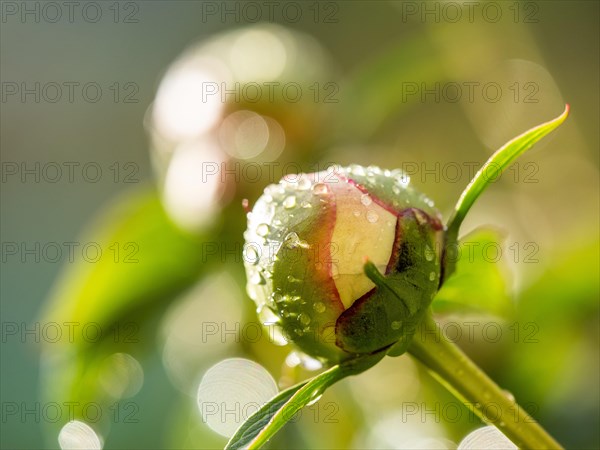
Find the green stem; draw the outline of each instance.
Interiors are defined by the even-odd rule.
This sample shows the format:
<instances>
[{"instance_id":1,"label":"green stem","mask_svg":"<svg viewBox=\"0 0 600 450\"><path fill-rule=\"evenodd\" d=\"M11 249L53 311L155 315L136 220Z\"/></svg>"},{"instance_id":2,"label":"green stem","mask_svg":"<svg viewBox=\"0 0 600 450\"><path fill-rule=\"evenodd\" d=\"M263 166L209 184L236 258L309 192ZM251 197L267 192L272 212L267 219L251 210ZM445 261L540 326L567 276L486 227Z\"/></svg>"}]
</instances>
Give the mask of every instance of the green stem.
<instances>
[{"instance_id":1,"label":"green stem","mask_svg":"<svg viewBox=\"0 0 600 450\"><path fill-rule=\"evenodd\" d=\"M408 352L425 365L439 382L469 407L485 422L492 423L518 447L524 449L563 449L560 445L521 407L496 384L455 345L447 339L429 313L427 313L409 348Z\"/></svg>"}]
</instances>

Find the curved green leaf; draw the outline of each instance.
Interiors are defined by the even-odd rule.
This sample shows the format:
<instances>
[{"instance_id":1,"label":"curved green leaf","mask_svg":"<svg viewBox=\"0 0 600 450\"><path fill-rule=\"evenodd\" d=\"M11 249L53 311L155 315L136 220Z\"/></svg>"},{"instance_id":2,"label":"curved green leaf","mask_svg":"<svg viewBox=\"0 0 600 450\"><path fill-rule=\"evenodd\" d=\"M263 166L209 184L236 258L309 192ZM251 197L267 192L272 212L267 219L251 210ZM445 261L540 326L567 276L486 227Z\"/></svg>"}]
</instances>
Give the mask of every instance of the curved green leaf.
<instances>
[{"instance_id":1,"label":"curved green leaf","mask_svg":"<svg viewBox=\"0 0 600 450\"><path fill-rule=\"evenodd\" d=\"M446 250L456 244L460 227L466 215L476 200L492 181L518 157L528 150L537 142L564 122L569 114L569 105L566 105L564 112L559 116L552 120L537 126L514 138L508 142L492 155L475 175L462 193L448 222L445 243ZM456 264L453 258L444 258L442 278L442 282L454 272Z\"/></svg>"},{"instance_id":2,"label":"curved green leaf","mask_svg":"<svg viewBox=\"0 0 600 450\"><path fill-rule=\"evenodd\" d=\"M227 444L225 450L250 449L258 449L263 445L280 429L290 420L293 419L295 413L305 406L314 401L329 387L347 376L356 375L371 367L385 356L385 351L374 354L360 357L334 366L309 380L294 386L280 393L244 422Z\"/></svg>"}]
</instances>

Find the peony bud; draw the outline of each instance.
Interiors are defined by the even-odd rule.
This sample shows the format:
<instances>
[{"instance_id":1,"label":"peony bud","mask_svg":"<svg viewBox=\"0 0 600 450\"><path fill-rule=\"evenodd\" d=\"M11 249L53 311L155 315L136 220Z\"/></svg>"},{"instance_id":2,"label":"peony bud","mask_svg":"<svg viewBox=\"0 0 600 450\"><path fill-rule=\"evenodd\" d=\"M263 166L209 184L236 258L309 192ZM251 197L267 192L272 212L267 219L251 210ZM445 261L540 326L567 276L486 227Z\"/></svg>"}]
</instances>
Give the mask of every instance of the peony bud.
<instances>
[{"instance_id":1,"label":"peony bud","mask_svg":"<svg viewBox=\"0 0 600 450\"><path fill-rule=\"evenodd\" d=\"M245 234L244 260L248 279L248 294L256 302L259 314L265 325L273 325L302 350L311 356L333 363L364 353L370 353L393 346L392 354L403 353L438 287L440 274L440 254L443 229L440 216L431 201L410 186L408 177L401 171L385 171L375 167L351 166L347 168L332 168L323 172L287 176L276 185L269 185L248 215L248 228Z\"/></svg>"}]
</instances>

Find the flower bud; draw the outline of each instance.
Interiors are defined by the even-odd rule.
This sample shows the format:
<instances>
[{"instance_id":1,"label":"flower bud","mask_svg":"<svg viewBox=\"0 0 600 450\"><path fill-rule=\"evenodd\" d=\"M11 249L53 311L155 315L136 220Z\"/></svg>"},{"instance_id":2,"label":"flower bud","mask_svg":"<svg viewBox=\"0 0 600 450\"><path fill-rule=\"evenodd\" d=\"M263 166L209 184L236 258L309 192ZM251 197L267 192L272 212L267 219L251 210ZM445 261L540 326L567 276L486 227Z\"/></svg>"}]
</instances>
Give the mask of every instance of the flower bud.
<instances>
[{"instance_id":1,"label":"flower bud","mask_svg":"<svg viewBox=\"0 0 600 450\"><path fill-rule=\"evenodd\" d=\"M333 363L365 353L371 353L396 344L401 354L410 341L420 318L429 305L438 287L440 272L440 256L443 228L440 215L431 201L410 186L408 176L400 171L388 171L373 167L350 166L346 168L335 167L323 172L287 176L277 184L268 186L248 216L248 228L245 234L244 260L248 279L247 293L256 302L259 314L265 325L273 326L308 355Z\"/></svg>"}]
</instances>

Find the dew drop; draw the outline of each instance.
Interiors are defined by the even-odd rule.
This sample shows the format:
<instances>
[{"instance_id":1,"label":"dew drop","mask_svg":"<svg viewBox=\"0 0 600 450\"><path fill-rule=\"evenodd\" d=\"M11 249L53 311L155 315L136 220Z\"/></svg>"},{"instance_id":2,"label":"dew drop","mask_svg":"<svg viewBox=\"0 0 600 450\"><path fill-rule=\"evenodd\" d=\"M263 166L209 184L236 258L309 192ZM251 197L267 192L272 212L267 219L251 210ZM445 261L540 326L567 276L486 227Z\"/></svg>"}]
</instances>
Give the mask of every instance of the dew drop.
<instances>
[{"instance_id":1,"label":"dew drop","mask_svg":"<svg viewBox=\"0 0 600 450\"><path fill-rule=\"evenodd\" d=\"M298 235L294 232L290 232L285 236L284 241L285 246L291 249L297 247L300 240Z\"/></svg>"},{"instance_id":2,"label":"dew drop","mask_svg":"<svg viewBox=\"0 0 600 450\"><path fill-rule=\"evenodd\" d=\"M429 279L430 281L434 281L436 277L436 276L435 272L431 271L429 275Z\"/></svg>"},{"instance_id":3,"label":"dew drop","mask_svg":"<svg viewBox=\"0 0 600 450\"><path fill-rule=\"evenodd\" d=\"M395 184L392 188L392 192L397 195L400 194L400 188L396 185Z\"/></svg>"},{"instance_id":4,"label":"dew drop","mask_svg":"<svg viewBox=\"0 0 600 450\"><path fill-rule=\"evenodd\" d=\"M312 207L311 203L307 201L303 201L301 204L301 207L304 208L312 208Z\"/></svg>"},{"instance_id":5,"label":"dew drop","mask_svg":"<svg viewBox=\"0 0 600 450\"><path fill-rule=\"evenodd\" d=\"M265 278L264 278L260 272L254 272L251 276L250 278L250 282L253 284L258 285L264 285L266 282Z\"/></svg>"},{"instance_id":6,"label":"dew drop","mask_svg":"<svg viewBox=\"0 0 600 450\"><path fill-rule=\"evenodd\" d=\"M300 240L298 234L294 232L290 232L285 236L284 240L284 244L287 248L292 249L299 247L304 248L309 248L309 245L304 241Z\"/></svg>"},{"instance_id":7,"label":"dew drop","mask_svg":"<svg viewBox=\"0 0 600 450\"><path fill-rule=\"evenodd\" d=\"M316 195L323 195L327 194L328 190L326 184L322 183L316 183L312 188L312 192Z\"/></svg>"},{"instance_id":8,"label":"dew drop","mask_svg":"<svg viewBox=\"0 0 600 450\"><path fill-rule=\"evenodd\" d=\"M435 258L435 254L432 248L427 245L426 244L424 254L425 258L427 261L431 261Z\"/></svg>"},{"instance_id":9,"label":"dew drop","mask_svg":"<svg viewBox=\"0 0 600 450\"><path fill-rule=\"evenodd\" d=\"M285 209L291 209L295 207L296 205L296 197L294 196L289 196L285 198L283 202L283 205Z\"/></svg>"},{"instance_id":10,"label":"dew drop","mask_svg":"<svg viewBox=\"0 0 600 450\"><path fill-rule=\"evenodd\" d=\"M380 175L382 172L381 168L377 166L373 165L369 165L371 166L368 166L368 170L372 176L374 174L376 175Z\"/></svg>"},{"instance_id":11,"label":"dew drop","mask_svg":"<svg viewBox=\"0 0 600 450\"><path fill-rule=\"evenodd\" d=\"M373 210L369 210L366 215L367 221L371 223L375 223L377 222L379 218L378 214L374 211Z\"/></svg>"},{"instance_id":12,"label":"dew drop","mask_svg":"<svg viewBox=\"0 0 600 450\"><path fill-rule=\"evenodd\" d=\"M394 321L391 323L391 327L393 330L397 330L400 329L401 325L402 324L398 321Z\"/></svg>"},{"instance_id":13,"label":"dew drop","mask_svg":"<svg viewBox=\"0 0 600 450\"><path fill-rule=\"evenodd\" d=\"M269 227L266 223L262 223L258 225L256 229L256 234L262 237L264 237L268 235L269 231Z\"/></svg>"},{"instance_id":14,"label":"dew drop","mask_svg":"<svg viewBox=\"0 0 600 450\"><path fill-rule=\"evenodd\" d=\"M410 178L407 174L403 173L396 177L396 181L403 187L404 187L408 186L410 182Z\"/></svg>"},{"instance_id":15,"label":"dew drop","mask_svg":"<svg viewBox=\"0 0 600 450\"><path fill-rule=\"evenodd\" d=\"M309 178L305 176L302 176L299 180L297 184L297 186L299 190L306 190L310 189L312 184Z\"/></svg>"},{"instance_id":16,"label":"dew drop","mask_svg":"<svg viewBox=\"0 0 600 450\"><path fill-rule=\"evenodd\" d=\"M419 225L424 225L428 223L427 217L423 212L417 209L415 209L414 212L415 217Z\"/></svg>"},{"instance_id":17,"label":"dew drop","mask_svg":"<svg viewBox=\"0 0 600 450\"><path fill-rule=\"evenodd\" d=\"M355 210L354 209L353 214L355 217L359 217L361 213L359 210Z\"/></svg>"},{"instance_id":18,"label":"dew drop","mask_svg":"<svg viewBox=\"0 0 600 450\"><path fill-rule=\"evenodd\" d=\"M321 399L322 395L323 394L317 391L311 398L309 402L308 401L307 406L311 406L318 402Z\"/></svg>"},{"instance_id":19,"label":"dew drop","mask_svg":"<svg viewBox=\"0 0 600 450\"><path fill-rule=\"evenodd\" d=\"M308 325L311 321L311 317L306 314L303 313L298 316L298 320L301 324L306 325Z\"/></svg>"},{"instance_id":20,"label":"dew drop","mask_svg":"<svg viewBox=\"0 0 600 450\"><path fill-rule=\"evenodd\" d=\"M260 258L257 249L253 246L248 246L243 250L243 255L244 261L254 265L258 264Z\"/></svg>"},{"instance_id":21,"label":"dew drop","mask_svg":"<svg viewBox=\"0 0 600 450\"><path fill-rule=\"evenodd\" d=\"M270 308L266 307L261 307L257 309L259 319L263 325L268 326L276 324L279 320L275 314Z\"/></svg>"},{"instance_id":22,"label":"dew drop","mask_svg":"<svg viewBox=\"0 0 600 450\"><path fill-rule=\"evenodd\" d=\"M313 305L313 309L318 313L322 313L324 312L326 308L324 304L321 302L317 302Z\"/></svg>"},{"instance_id":23,"label":"dew drop","mask_svg":"<svg viewBox=\"0 0 600 450\"><path fill-rule=\"evenodd\" d=\"M513 394L509 391L505 390L503 392L505 396L510 400L508 401L515 402L515 398Z\"/></svg>"},{"instance_id":24,"label":"dew drop","mask_svg":"<svg viewBox=\"0 0 600 450\"><path fill-rule=\"evenodd\" d=\"M349 172L352 174L360 176L364 176L365 175L365 171L363 167L359 165L354 164L349 167Z\"/></svg>"},{"instance_id":25,"label":"dew drop","mask_svg":"<svg viewBox=\"0 0 600 450\"><path fill-rule=\"evenodd\" d=\"M365 206L369 206L372 202L372 200L369 194L363 194L361 197L361 203Z\"/></svg>"}]
</instances>

